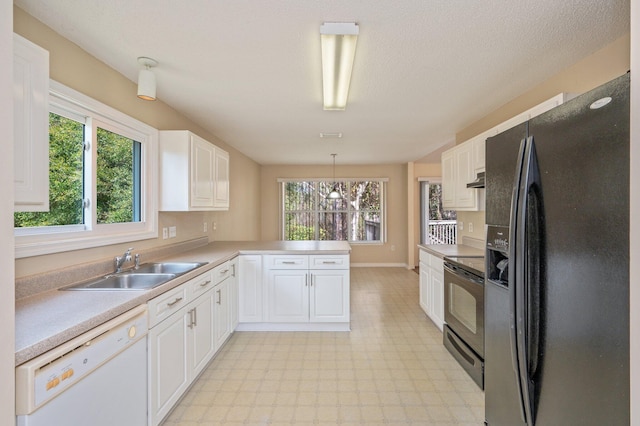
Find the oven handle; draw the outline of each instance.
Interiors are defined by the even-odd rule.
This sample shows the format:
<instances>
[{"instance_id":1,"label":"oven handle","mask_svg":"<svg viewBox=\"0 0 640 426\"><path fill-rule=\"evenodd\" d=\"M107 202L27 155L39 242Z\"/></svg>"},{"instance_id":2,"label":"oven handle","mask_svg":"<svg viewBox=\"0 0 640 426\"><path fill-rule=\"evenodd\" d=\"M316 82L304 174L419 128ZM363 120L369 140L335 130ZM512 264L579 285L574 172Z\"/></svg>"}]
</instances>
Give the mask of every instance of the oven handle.
<instances>
[{"instance_id":1,"label":"oven handle","mask_svg":"<svg viewBox=\"0 0 640 426\"><path fill-rule=\"evenodd\" d=\"M456 276L475 283L477 284L484 285L484 279L481 278L464 270L453 265L445 262L444 265L444 270Z\"/></svg>"}]
</instances>

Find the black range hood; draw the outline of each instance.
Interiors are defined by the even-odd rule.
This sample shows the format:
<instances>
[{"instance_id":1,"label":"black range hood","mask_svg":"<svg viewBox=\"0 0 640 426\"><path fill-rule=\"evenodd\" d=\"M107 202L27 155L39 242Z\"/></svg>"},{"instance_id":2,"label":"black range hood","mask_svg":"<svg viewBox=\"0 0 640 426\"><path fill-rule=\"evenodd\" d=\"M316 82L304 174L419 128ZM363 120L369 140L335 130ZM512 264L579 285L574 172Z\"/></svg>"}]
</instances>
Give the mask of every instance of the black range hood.
<instances>
[{"instance_id":1,"label":"black range hood","mask_svg":"<svg viewBox=\"0 0 640 426\"><path fill-rule=\"evenodd\" d=\"M478 172L475 180L467 184L467 188L484 188L485 186L485 172Z\"/></svg>"}]
</instances>

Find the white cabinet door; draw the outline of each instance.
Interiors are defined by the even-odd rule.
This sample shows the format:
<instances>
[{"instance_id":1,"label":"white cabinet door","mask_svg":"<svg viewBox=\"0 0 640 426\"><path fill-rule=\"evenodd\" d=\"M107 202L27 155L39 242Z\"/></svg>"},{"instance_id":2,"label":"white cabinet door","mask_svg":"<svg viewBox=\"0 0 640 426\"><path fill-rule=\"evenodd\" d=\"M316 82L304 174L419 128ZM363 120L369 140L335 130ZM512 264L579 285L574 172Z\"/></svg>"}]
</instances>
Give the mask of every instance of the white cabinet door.
<instances>
[{"instance_id":1,"label":"white cabinet door","mask_svg":"<svg viewBox=\"0 0 640 426\"><path fill-rule=\"evenodd\" d=\"M214 205L215 210L228 210L229 208L230 191L229 178L229 154L226 152L216 147L215 152L215 157L214 161L215 171Z\"/></svg>"},{"instance_id":2,"label":"white cabinet door","mask_svg":"<svg viewBox=\"0 0 640 426\"><path fill-rule=\"evenodd\" d=\"M14 148L14 201L15 211L49 211L49 206L49 52L14 33L13 90Z\"/></svg>"},{"instance_id":3,"label":"white cabinet door","mask_svg":"<svg viewBox=\"0 0 640 426\"><path fill-rule=\"evenodd\" d=\"M433 321L442 332L444 321L444 279L442 266L443 264L443 260L433 256L431 260L430 275L431 299L431 312L430 316Z\"/></svg>"},{"instance_id":4,"label":"white cabinet door","mask_svg":"<svg viewBox=\"0 0 640 426\"><path fill-rule=\"evenodd\" d=\"M309 318L310 322L348 322L350 319L350 297L349 293L350 285L349 270L342 270L322 269L322 270L310 270L310 297Z\"/></svg>"},{"instance_id":5,"label":"white cabinet door","mask_svg":"<svg viewBox=\"0 0 640 426\"><path fill-rule=\"evenodd\" d=\"M215 292L211 289L199 297L187 307L187 316L190 338L190 347L188 351L191 358L190 367L192 381L201 372L215 353L218 348L215 343L214 330L214 298Z\"/></svg>"},{"instance_id":6,"label":"white cabinet door","mask_svg":"<svg viewBox=\"0 0 640 426\"><path fill-rule=\"evenodd\" d=\"M426 263L420 262L419 265L420 278L419 279L419 301L420 305L424 312L428 315L430 314L430 308L432 304L431 300L432 296L431 285L431 272L428 265Z\"/></svg>"},{"instance_id":7,"label":"white cabinet door","mask_svg":"<svg viewBox=\"0 0 640 426\"><path fill-rule=\"evenodd\" d=\"M237 327L239 322L239 278L238 274L239 268L239 256L230 261L230 267L231 269L228 286L229 284L230 312L230 332L234 332Z\"/></svg>"},{"instance_id":8,"label":"white cabinet door","mask_svg":"<svg viewBox=\"0 0 640 426\"><path fill-rule=\"evenodd\" d=\"M472 144L461 144L455 152L455 159L456 175L455 204L458 209L475 209L477 206L477 190L473 188L467 188L466 185L475 179L474 169L472 160L473 152L473 148Z\"/></svg>"},{"instance_id":9,"label":"white cabinet door","mask_svg":"<svg viewBox=\"0 0 640 426\"><path fill-rule=\"evenodd\" d=\"M455 148L443 153L441 158L442 160L442 201L444 209L456 209L455 202L456 178L457 180L455 161Z\"/></svg>"},{"instance_id":10,"label":"white cabinet door","mask_svg":"<svg viewBox=\"0 0 640 426\"><path fill-rule=\"evenodd\" d=\"M150 424L155 426L166 416L188 387L190 383L190 371L187 350L188 344L188 317L185 307L178 312L165 320L150 330L148 335L149 353L149 408Z\"/></svg>"},{"instance_id":11,"label":"white cabinet door","mask_svg":"<svg viewBox=\"0 0 640 426\"><path fill-rule=\"evenodd\" d=\"M230 305L229 279L226 279L214 287L215 303L215 344L216 350L222 346L230 334L230 313L229 309Z\"/></svg>"},{"instance_id":12,"label":"white cabinet door","mask_svg":"<svg viewBox=\"0 0 640 426\"><path fill-rule=\"evenodd\" d=\"M269 270L267 275L268 279L267 285L268 303L269 309L267 318L269 322L309 322L309 275L307 270L288 270Z\"/></svg>"},{"instance_id":13,"label":"white cabinet door","mask_svg":"<svg viewBox=\"0 0 640 426\"><path fill-rule=\"evenodd\" d=\"M191 188L190 207L196 208L207 207L214 208L215 176L215 147L203 139L193 134L191 136Z\"/></svg>"},{"instance_id":14,"label":"white cabinet door","mask_svg":"<svg viewBox=\"0 0 640 426\"><path fill-rule=\"evenodd\" d=\"M239 308L239 322L264 322L263 311L262 255L239 255L239 284L238 288Z\"/></svg>"}]
</instances>

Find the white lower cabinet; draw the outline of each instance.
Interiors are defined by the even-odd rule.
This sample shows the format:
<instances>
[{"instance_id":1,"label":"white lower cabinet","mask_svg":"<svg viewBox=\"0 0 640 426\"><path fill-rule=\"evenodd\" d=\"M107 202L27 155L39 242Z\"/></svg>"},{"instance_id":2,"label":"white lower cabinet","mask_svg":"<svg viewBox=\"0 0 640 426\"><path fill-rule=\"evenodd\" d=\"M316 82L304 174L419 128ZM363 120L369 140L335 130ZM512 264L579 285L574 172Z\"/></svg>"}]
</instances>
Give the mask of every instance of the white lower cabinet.
<instances>
[{"instance_id":1,"label":"white lower cabinet","mask_svg":"<svg viewBox=\"0 0 640 426\"><path fill-rule=\"evenodd\" d=\"M230 328L232 332L236 329L239 322L239 257L235 257L234 259L230 260L229 264L231 269L229 280L230 306Z\"/></svg>"},{"instance_id":2,"label":"white lower cabinet","mask_svg":"<svg viewBox=\"0 0 640 426\"><path fill-rule=\"evenodd\" d=\"M231 328L230 297L229 278L227 278L215 285L213 293L215 297L214 310L215 310L214 329L215 345L217 350L222 346L231 333Z\"/></svg>"},{"instance_id":3,"label":"white lower cabinet","mask_svg":"<svg viewBox=\"0 0 640 426\"><path fill-rule=\"evenodd\" d=\"M267 274L268 314L268 322L309 322L309 279L307 270L284 270L268 270Z\"/></svg>"},{"instance_id":4,"label":"white lower cabinet","mask_svg":"<svg viewBox=\"0 0 640 426\"><path fill-rule=\"evenodd\" d=\"M310 294L309 317L311 322L348 322L350 318L350 275L348 269L340 270L310 270Z\"/></svg>"},{"instance_id":5,"label":"white lower cabinet","mask_svg":"<svg viewBox=\"0 0 640 426\"><path fill-rule=\"evenodd\" d=\"M420 250L420 258L419 269L420 273L419 286L419 302L421 307L438 328L442 331L444 323L444 273L443 260L440 258L431 254L424 250Z\"/></svg>"},{"instance_id":6,"label":"white lower cabinet","mask_svg":"<svg viewBox=\"0 0 640 426\"><path fill-rule=\"evenodd\" d=\"M264 321L263 312L262 255L240 255L238 259L238 297L239 299L238 308L239 323L259 323Z\"/></svg>"},{"instance_id":7,"label":"white lower cabinet","mask_svg":"<svg viewBox=\"0 0 640 426\"><path fill-rule=\"evenodd\" d=\"M229 261L155 298L148 302L150 331L148 335L149 379L149 404L148 408L149 425L157 426L171 410L191 384L204 369L231 333L231 301L229 289L230 266Z\"/></svg>"}]
</instances>

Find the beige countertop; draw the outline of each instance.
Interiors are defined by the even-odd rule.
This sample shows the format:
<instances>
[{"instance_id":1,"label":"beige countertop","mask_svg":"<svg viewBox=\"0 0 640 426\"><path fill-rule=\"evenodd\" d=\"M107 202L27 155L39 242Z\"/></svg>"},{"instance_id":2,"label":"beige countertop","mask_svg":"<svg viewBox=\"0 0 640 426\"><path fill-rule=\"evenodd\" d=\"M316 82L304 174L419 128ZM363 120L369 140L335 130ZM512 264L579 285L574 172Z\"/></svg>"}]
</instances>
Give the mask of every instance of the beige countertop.
<instances>
[{"instance_id":1,"label":"beige countertop","mask_svg":"<svg viewBox=\"0 0 640 426\"><path fill-rule=\"evenodd\" d=\"M469 256L484 256L485 253L484 250L464 244L448 245L425 245L421 244L417 246L422 250L424 250L440 258L456 256L460 257Z\"/></svg>"},{"instance_id":2,"label":"beige countertop","mask_svg":"<svg viewBox=\"0 0 640 426\"><path fill-rule=\"evenodd\" d=\"M347 242L335 241L274 241L270 242L215 242L177 254L173 254L162 259L174 261L209 262L205 265L153 289L142 291L107 290L101 291L63 291L58 289L74 283L60 280L60 274L55 275L59 281L55 288L16 300L15 324L16 328L15 357L15 365L19 365L141 304L241 254L350 254L351 248Z\"/></svg>"}]
</instances>

